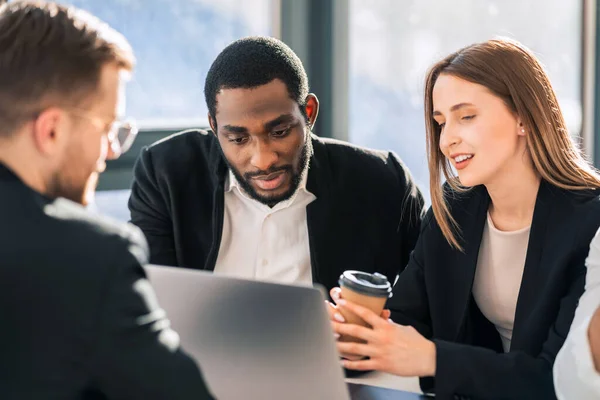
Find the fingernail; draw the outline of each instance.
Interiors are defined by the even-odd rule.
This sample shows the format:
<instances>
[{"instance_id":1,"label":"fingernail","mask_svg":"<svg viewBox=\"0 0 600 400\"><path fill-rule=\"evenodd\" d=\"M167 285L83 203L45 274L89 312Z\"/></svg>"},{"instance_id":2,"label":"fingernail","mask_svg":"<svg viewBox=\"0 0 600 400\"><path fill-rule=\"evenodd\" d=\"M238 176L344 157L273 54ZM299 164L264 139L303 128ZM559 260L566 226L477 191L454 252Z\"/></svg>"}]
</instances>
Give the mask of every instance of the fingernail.
<instances>
[{"instance_id":1,"label":"fingernail","mask_svg":"<svg viewBox=\"0 0 600 400\"><path fill-rule=\"evenodd\" d=\"M335 300L338 300L339 299L339 295L338 292L333 292L332 294L332 298Z\"/></svg>"},{"instance_id":2,"label":"fingernail","mask_svg":"<svg viewBox=\"0 0 600 400\"><path fill-rule=\"evenodd\" d=\"M340 314L339 313L335 313L334 315L334 319L338 321L339 322L345 322L345 321L344 317Z\"/></svg>"},{"instance_id":3,"label":"fingernail","mask_svg":"<svg viewBox=\"0 0 600 400\"><path fill-rule=\"evenodd\" d=\"M342 305L342 306L346 304L346 300L342 299L339 299L337 302L338 305Z\"/></svg>"},{"instance_id":4,"label":"fingernail","mask_svg":"<svg viewBox=\"0 0 600 400\"><path fill-rule=\"evenodd\" d=\"M340 338L340 334L336 333L334 333L334 337L335 339L339 339Z\"/></svg>"}]
</instances>

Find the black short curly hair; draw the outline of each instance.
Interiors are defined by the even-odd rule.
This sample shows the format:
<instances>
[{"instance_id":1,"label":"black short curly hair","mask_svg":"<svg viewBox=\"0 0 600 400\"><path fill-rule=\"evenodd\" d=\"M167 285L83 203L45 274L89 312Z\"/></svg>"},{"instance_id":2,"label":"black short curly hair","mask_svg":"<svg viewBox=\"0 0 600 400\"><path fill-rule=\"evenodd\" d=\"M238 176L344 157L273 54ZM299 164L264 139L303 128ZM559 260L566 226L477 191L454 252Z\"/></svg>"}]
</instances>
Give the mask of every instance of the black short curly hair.
<instances>
[{"instance_id":1,"label":"black short curly hair","mask_svg":"<svg viewBox=\"0 0 600 400\"><path fill-rule=\"evenodd\" d=\"M269 37L256 36L243 38L228 45L217 57L210 67L206 78L204 90L205 98L210 115L216 124L216 96L219 90L223 89L246 88L252 88L266 84L275 79L279 79L285 83L290 96L300 107L301 111L306 119L305 103L308 93L308 79L302 63L296 54L282 41Z\"/></svg>"}]
</instances>

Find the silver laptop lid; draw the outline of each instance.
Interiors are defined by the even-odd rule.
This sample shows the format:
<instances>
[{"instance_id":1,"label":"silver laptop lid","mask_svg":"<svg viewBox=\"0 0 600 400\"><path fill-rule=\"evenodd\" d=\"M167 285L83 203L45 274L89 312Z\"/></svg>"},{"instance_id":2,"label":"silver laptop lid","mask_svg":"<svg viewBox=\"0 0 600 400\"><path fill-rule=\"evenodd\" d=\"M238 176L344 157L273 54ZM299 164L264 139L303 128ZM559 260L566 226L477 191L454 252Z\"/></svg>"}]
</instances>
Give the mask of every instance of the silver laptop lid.
<instances>
[{"instance_id":1,"label":"silver laptop lid","mask_svg":"<svg viewBox=\"0 0 600 400\"><path fill-rule=\"evenodd\" d=\"M283 285L223 277L209 272L157 266L146 266L146 271L157 295L160 306L165 309L174 330L180 333L182 348L196 359L214 396L219 399L348 399L348 393L325 308L323 292L316 288Z\"/></svg>"}]
</instances>

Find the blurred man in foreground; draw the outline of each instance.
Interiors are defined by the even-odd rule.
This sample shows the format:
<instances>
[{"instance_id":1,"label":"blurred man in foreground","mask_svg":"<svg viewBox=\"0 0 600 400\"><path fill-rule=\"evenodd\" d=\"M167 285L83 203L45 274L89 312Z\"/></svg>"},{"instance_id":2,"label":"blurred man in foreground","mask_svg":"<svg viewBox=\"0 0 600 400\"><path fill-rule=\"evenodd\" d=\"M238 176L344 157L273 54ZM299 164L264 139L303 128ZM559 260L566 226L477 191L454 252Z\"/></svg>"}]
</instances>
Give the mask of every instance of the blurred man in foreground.
<instances>
[{"instance_id":1,"label":"blurred man in foreground","mask_svg":"<svg viewBox=\"0 0 600 400\"><path fill-rule=\"evenodd\" d=\"M204 399L210 396L197 366L179 347L179 339L160 308L142 268L148 257L147 245L141 231L129 225L118 225L90 214L83 208L91 191L89 186L105 168L105 160L127 150L135 135L135 127L118 119L125 77L135 63L130 47L122 36L87 13L45 2L12 2L0 7L0 224L0 305L2 324L0 336L0 399L128 398L133 399Z\"/></svg>"}]
</instances>

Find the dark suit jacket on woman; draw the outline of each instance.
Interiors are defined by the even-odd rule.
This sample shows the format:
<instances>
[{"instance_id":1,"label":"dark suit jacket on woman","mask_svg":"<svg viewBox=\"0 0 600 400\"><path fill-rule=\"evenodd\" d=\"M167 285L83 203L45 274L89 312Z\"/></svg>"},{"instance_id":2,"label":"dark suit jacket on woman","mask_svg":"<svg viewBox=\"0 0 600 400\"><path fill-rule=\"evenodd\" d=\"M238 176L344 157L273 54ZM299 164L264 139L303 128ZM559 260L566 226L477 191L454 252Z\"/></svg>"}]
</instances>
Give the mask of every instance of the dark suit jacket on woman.
<instances>
[{"instance_id":1,"label":"dark suit jacket on woman","mask_svg":"<svg viewBox=\"0 0 600 400\"><path fill-rule=\"evenodd\" d=\"M401 274L394 288L394 293L388 304L395 322L413 326L425 336L434 340L437 349L435 378L421 379L421 385L424 390L433 389L439 397L458 394L475 398L530 399L555 399L552 377L552 368L554 360L568 333L579 298L583 292L586 268L584 263L592 239L600 224L600 191L573 192L560 189L542 180L538 192L529 239L524 271L517 304L511 347L509 353L503 353L500 338L494 326L480 312L473 298L472 289L480 245L490 199L483 185L463 194L452 194L449 202L452 213L462 230L464 253L454 249L447 242L430 210L423 222L421 234L406 270Z\"/></svg>"}]
</instances>

